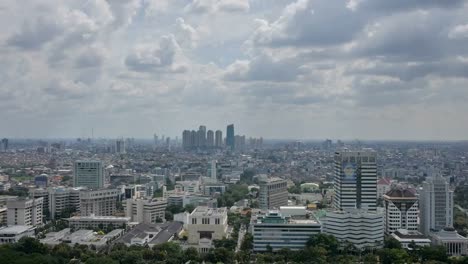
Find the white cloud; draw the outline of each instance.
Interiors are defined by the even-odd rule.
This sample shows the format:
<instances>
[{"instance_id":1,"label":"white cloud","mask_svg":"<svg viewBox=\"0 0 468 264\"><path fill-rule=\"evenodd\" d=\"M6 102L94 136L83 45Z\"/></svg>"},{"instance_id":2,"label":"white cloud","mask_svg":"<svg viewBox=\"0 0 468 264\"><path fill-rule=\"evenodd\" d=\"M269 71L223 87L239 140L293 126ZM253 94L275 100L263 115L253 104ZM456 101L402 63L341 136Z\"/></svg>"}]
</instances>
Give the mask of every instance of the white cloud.
<instances>
[{"instance_id":1,"label":"white cloud","mask_svg":"<svg viewBox=\"0 0 468 264\"><path fill-rule=\"evenodd\" d=\"M458 25L456 26L449 32L448 37L452 39L459 39L468 38L468 24L464 24L462 25Z\"/></svg>"}]
</instances>

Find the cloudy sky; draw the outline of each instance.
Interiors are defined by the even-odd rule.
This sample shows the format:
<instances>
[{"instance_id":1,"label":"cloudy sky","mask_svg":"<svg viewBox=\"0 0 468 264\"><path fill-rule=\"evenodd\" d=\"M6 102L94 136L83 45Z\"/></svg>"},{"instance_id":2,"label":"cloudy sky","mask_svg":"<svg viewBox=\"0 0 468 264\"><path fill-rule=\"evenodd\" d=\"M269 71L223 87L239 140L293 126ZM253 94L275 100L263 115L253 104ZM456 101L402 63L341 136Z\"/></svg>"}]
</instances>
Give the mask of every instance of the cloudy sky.
<instances>
[{"instance_id":1,"label":"cloudy sky","mask_svg":"<svg viewBox=\"0 0 468 264\"><path fill-rule=\"evenodd\" d=\"M1 0L0 8L0 136L15 137L89 137L93 127L95 136L110 137L130 136L150 138L154 133L180 137L182 130L205 124L210 129L224 129L228 123L235 123L237 133L268 138L335 139L468 139L468 2L462 0L172 0Z\"/></svg>"}]
</instances>

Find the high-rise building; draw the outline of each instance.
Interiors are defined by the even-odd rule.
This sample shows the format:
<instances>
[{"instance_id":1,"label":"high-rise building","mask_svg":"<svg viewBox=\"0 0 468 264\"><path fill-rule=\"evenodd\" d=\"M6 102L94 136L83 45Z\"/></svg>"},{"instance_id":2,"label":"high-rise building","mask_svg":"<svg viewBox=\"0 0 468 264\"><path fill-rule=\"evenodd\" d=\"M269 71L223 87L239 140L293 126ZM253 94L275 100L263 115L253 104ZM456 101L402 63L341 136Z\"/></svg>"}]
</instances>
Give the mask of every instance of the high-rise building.
<instances>
[{"instance_id":1,"label":"high-rise building","mask_svg":"<svg viewBox=\"0 0 468 264\"><path fill-rule=\"evenodd\" d=\"M35 226L42 225L43 221L43 197L40 198L27 199L23 198L11 199L7 200L7 209L8 207L7 216L7 225L14 225Z\"/></svg>"},{"instance_id":2,"label":"high-rise building","mask_svg":"<svg viewBox=\"0 0 468 264\"><path fill-rule=\"evenodd\" d=\"M384 200L385 218L384 216L385 228L385 233L390 234L400 229L405 229L409 231L417 231L419 226L418 225L418 210L419 212L418 199L413 190L406 188L402 186L394 186L388 193L383 196Z\"/></svg>"},{"instance_id":3,"label":"high-rise building","mask_svg":"<svg viewBox=\"0 0 468 264\"><path fill-rule=\"evenodd\" d=\"M433 232L442 230L447 227L453 227L453 191L449 189L449 185L444 177L439 174L427 178L423 185L419 198L420 214L420 228L422 233L428 235Z\"/></svg>"},{"instance_id":4,"label":"high-rise building","mask_svg":"<svg viewBox=\"0 0 468 264\"><path fill-rule=\"evenodd\" d=\"M104 184L104 172L103 165L101 161L85 161L79 160L81 161L75 161L74 166L74 186L77 187L81 187L81 186L90 188L95 189L102 188Z\"/></svg>"},{"instance_id":5,"label":"high-rise building","mask_svg":"<svg viewBox=\"0 0 468 264\"><path fill-rule=\"evenodd\" d=\"M1 141L0 151L7 151L8 149L9 140L7 138L3 138Z\"/></svg>"},{"instance_id":6,"label":"high-rise building","mask_svg":"<svg viewBox=\"0 0 468 264\"><path fill-rule=\"evenodd\" d=\"M227 126L226 135L226 146L232 150L234 150L235 146L235 141L234 126L235 125L231 124Z\"/></svg>"},{"instance_id":7,"label":"high-rise building","mask_svg":"<svg viewBox=\"0 0 468 264\"><path fill-rule=\"evenodd\" d=\"M206 146L210 148L214 147L214 132L212 130L208 130L207 135L207 137Z\"/></svg>"},{"instance_id":8,"label":"high-rise building","mask_svg":"<svg viewBox=\"0 0 468 264\"><path fill-rule=\"evenodd\" d=\"M207 136L206 133L206 126L201 125L197 133L198 139L198 147L206 147Z\"/></svg>"},{"instance_id":9,"label":"high-rise building","mask_svg":"<svg viewBox=\"0 0 468 264\"><path fill-rule=\"evenodd\" d=\"M126 143L124 139L117 139L115 143L115 152L121 154L127 153L126 152L126 146L125 142Z\"/></svg>"},{"instance_id":10,"label":"high-rise building","mask_svg":"<svg viewBox=\"0 0 468 264\"><path fill-rule=\"evenodd\" d=\"M335 153L334 162L334 189L335 195L333 201L334 208L339 210L354 209L362 209L375 212L377 204L377 175L376 152L372 150L364 150L362 151L343 151Z\"/></svg>"},{"instance_id":11,"label":"high-rise building","mask_svg":"<svg viewBox=\"0 0 468 264\"><path fill-rule=\"evenodd\" d=\"M123 204L126 217L130 217L131 222L135 222L149 224L156 223L165 219L165 210L168 204L166 200L148 199L127 199Z\"/></svg>"},{"instance_id":12,"label":"high-rise building","mask_svg":"<svg viewBox=\"0 0 468 264\"><path fill-rule=\"evenodd\" d=\"M116 207L118 198L120 194L120 191L116 189L104 189L100 190L84 190L80 192L80 216L88 216L92 215L99 216L112 216L116 211Z\"/></svg>"},{"instance_id":13,"label":"high-rise building","mask_svg":"<svg viewBox=\"0 0 468 264\"><path fill-rule=\"evenodd\" d=\"M48 193L49 214L52 219L60 218L64 212L75 211L80 211L80 193L81 189L77 188L54 187L56 188L49 188Z\"/></svg>"},{"instance_id":14,"label":"high-rise building","mask_svg":"<svg viewBox=\"0 0 468 264\"><path fill-rule=\"evenodd\" d=\"M191 132L190 141L190 145L192 148L197 147L199 147L199 140L198 136L197 131L193 130Z\"/></svg>"},{"instance_id":15,"label":"high-rise building","mask_svg":"<svg viewBox=\"0 0 468 264\"><path fill-rule=\"evenodd\" d=\"M221 130L217 130L215 133L215 147L218 148L222 148L223 144L223 139L222 132Z\"/></svg>"},{"instance_id":16,"label":"high-rise building","mask_svg":"<svg viewBox=\"0 0 468 264\"><path fill-rule=\"evenodd\" d=\"M211 178L213 181L217 181L217 162L216 160L212 160L211 163L210 174Z\"/></svg>"},{"instance_id":17,"label":"high-rise building","mask_svg":"<svg viewBox=\"0 0 468 264\"><path fill-rule=\"evenodd\" d=\"M182 145L183 149L187 149L186 150L191 148L191 134L190 130L184 130L182 136Z\"/></svg>"},{"instance_id":18,"label":"high-rise building","mask_svg":"<svg viewBox=\"0 0 468 264\"><path fill-rule=\"evenodd\" d=\"M259 180L259 187L260 185L259 194L259 204L260 208L265 210L268 209L277 209L281 207L279 206L284 206L288 205L288 195L287 184L286 180L279 178L268 178L264 177Z\"/></svg>"}]
</instances>

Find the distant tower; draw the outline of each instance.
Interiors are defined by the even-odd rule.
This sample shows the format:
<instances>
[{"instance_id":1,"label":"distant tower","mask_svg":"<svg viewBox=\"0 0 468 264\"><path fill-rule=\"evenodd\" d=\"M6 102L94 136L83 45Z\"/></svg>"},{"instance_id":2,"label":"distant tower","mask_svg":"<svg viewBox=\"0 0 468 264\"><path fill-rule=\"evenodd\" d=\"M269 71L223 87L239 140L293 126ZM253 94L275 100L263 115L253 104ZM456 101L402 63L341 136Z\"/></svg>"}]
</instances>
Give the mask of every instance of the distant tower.
<instances>
[{"instance_id":1,"label":"distant tower","mask_svg":"<svg viewBox=\"0 0 468 264\"><path fill-rule=\"evenodd\" d=\"M216 166L217 162L216 160L212 160L211 163L211 171L210 169L211 175L211 179L215 181L217 181L217 171Z\"/></svg>"},{"instance_id":2,"label":"distant tower","mask_svg":"<svg viewBox=\"0 0 468 264\"><path fill-rule=\"evenodd\" d=\"M222 148L223 144L223 139L222 132L221 130L217 130L215 133L215 147L218 148Z\"/></svg>"},{"instance_id":3,"label":"distant tower","mask_svg":"<svg viewBox=\"0 0 468 264\"><path fill-rule=\"evenodd\" d=\"M3 138L1 141L0 151L7 151L8 149L9 140L7 138Z\"/></svg>"},{"instance_id":4,"label":"distant tower","mask_svg":"<svg viewBox=\"0 0 468 264\"><path fill-rule=\"evenodd\" d=\"M439 231L447 227L453 227L453 191L449 189L449 185L444 177L438 173L433 176L428 178L423 184L423 188L419 196L420 216L420 231L428 236L431 231Z\"/></svg>"},{"instance_id":5,"label":"distant tower","mask_svg":"<svg viewBox=\"0 0 468 264\"><path fill-rule=\"evenodd\" d=\"M191 147L191 131L189 130L184 130L182 134L182 145L183 149L190 149Z\"/></svg>"},{"instance_id":6,"label":"distant tower","mask_svg":"<svg viewBox=\"0 0 468 264\"><path fill-rule=\"evenodd\" d=\"M206 126L201 125L199 128L198 132L198 146L201 147L206 147L206 140L207 142L206 136L207 138L206 130Z\"/></svg>"},{"instance_id":7,"label":"distant tower","mask_svg":"<svg viewBox=\"0 0 468 264\"><path fill-rule=\"evenodd\" d=\"M158 144L158 138L157 134L154 134L154 145L157 146Z\"/></svg>"},{"instance_id":8,"label":"distant tower","mask_svg":"<svg viewBox=\"0 0 468 264\"><path fill-rule=\"evenodd\" d=\"M226 137L226 146L232 150L234 150L235 146L235 137L234 126L235 125L231 124L227 126Z\"/></svg>"},{"instance_id":9,"label":"distant tower","mask_svg":"<svg viewBox=\"0 0 468 264\"><path fill-rule=\"evenodd\" d=\"M376 152L372 150L366 150L364 151L343 151L335 153L334 162L334 189L335 195L333 201L334 208L339 210L354 209L365 209L371 211L376 211L377 191L377 175Z\"/></svg>"},{"instance_id":10,"label":"distant tower","mask_svg":"<svg viewBox=\"0 0 468 264\"><path fill-rule=\"evenodd\" d=\"M208 130L207 135L207 139L206 146L211 148L214 147L214 132L212 130Z\"/></svg>"},{"instance_id":11,"label":"distant tower","mask_svg":"<svg viewBox=\"0 0 468 264\"><path fill-rule=\"evenodd\" d=\"M115 148L115 152L118 153L122 154L126 153L126 147L125 140L123 139L117 139L116 142Z\"/></svg>"}]
</instances>

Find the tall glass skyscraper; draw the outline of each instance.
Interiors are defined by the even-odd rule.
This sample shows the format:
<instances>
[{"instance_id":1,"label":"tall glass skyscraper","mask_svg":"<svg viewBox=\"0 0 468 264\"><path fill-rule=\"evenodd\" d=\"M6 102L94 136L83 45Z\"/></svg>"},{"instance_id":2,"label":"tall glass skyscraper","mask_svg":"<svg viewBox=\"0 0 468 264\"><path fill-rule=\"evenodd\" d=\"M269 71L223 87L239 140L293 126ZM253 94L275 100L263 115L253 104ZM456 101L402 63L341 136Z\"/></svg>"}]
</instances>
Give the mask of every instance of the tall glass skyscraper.
<instances>
[{"instance_id":1,"label":"tall glass skyscraper","mask_svg":"<svg viewBox=\"0 0 468 264\"><path fill-rule=\"evenodd\" d=\"M227 126L226 137L226 146L232 150L234 150L235 144L235 139L234 126L235 125L231 124Z\"/></svg>"}]
</instances>

